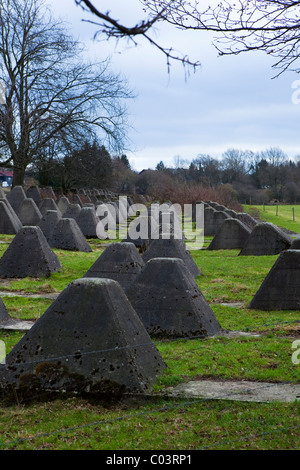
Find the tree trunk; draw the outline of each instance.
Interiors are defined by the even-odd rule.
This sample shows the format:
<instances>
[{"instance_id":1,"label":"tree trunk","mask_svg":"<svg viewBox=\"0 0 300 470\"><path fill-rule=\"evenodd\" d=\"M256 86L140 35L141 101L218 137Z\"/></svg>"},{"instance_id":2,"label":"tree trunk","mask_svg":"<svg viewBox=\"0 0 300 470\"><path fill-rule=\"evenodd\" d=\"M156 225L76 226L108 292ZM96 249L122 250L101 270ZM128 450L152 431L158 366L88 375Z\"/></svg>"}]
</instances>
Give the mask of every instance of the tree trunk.
<instances>
[{"instance_id":1,"label":"tree trunk","mask_svg":"<svg viewBox=\"0 0 300 470\"><path fill-rule=\"evenodd\" d=\"M21 167L18 167L14 166L13 169L13 177L12 188L16 186L23 186L24 184L25 172L25 168Z\"/></svg>"}]
</instances>

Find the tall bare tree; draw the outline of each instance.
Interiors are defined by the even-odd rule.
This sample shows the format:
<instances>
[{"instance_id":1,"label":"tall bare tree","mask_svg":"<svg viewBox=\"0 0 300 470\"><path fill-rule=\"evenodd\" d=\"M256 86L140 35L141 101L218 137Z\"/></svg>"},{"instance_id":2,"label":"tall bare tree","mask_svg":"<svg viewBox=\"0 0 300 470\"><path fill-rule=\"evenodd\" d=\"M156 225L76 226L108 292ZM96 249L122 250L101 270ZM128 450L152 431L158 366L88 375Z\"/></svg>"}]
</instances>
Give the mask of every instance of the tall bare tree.
<instances>
[{"instance_id":1,"label":"tall bare tree","mask_svg":"<svg viewBox=\"0 0 300 470\"><path fill-rule=\"evenodd\" d=\"M79 141L88 135L100 133L112 145L122 147L126 138L127 115L124 100L132 96L125 79L110 72L108 60L95 64L87 63L83 58L83 47L69 35L64 24L53 19L43 0L2 0L0 6L0 76L2 89L0 111L0 163L5 164L12 163L14 171L13 186L23 184L25 170L35 156L52 141L58 142L58 147L71 145L73 141Z\"/></svg>"}]
</instances>

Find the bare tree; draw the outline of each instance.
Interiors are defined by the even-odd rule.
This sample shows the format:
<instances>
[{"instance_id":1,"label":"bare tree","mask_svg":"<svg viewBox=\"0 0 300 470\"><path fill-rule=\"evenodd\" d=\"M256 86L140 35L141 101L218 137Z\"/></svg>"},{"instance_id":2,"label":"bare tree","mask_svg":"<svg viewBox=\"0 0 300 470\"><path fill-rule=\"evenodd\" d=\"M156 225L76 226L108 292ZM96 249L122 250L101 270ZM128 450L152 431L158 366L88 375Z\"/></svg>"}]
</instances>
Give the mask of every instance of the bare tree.
<instances>
[{"instance_id":1,"label":"bare tree","mask_svg":"<svg viewBox=\"0 0 300 470\"><path fill-rule=\"evenodd\" d=\"M2 0L0 7L0 64L1 82L3 91L0 108L0 161L4 164L12 163L14 171L13 186L23 184L25 170L35 156L53 140L59 143L60 148L100 131L110 143L122 147L126 134L126 110L123 99L132 96L124 79L109 72L109 61L104 61L98 64L91 64L84 61L80 44L67 34L65 25L52 19L50 12L41 0Z\"/></svg>"},{"instance_id":2,"label":"bare tree","mask_svg":"<svg viewBox=\"0 0 300 470\"><path fill-rule=\"evenodd\" d=\"M300 54L299 46L300 36L300 1L288 0L238 0L234 2L213 0L202 2L198 0L140 0L146 19L130 28L126 27L106 13L100 11L94 6L94 2L87 0L74 0L77 4L81 5L101 21L96 23L100 28L100 32L110 37L122 38L126 37L135 38L139 35L144 37L165 54L169 63L171 59L180 60L186 65L198 66L200 62L191 60L185 55L176 55L171 47L167 48L152 39L150 33L156 23L164 22L172 25L177 29L195 31L210 31L216 34L215 45L221 55L236 54L247 51L260 50L275 57L274 68L278 70L276 76L287 70L299 71L298 61Z\"/></svg>"}]
</instances>

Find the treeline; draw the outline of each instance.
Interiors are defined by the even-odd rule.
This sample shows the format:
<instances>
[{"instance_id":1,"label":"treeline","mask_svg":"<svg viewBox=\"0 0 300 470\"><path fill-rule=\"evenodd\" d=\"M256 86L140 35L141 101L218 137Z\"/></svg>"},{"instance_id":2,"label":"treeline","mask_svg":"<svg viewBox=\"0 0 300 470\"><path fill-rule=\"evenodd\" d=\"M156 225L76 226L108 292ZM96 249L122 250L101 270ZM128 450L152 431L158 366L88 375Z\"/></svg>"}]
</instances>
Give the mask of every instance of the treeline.
<instances>
[{"instance_id":1,"label":"treeline","mask_svg":"<svg viewBox=\"0 0 300 470\"><path fill-rule=\"evenodd\" d=\"M198 200L214 200L233 208L239 210L244 203L257 204L269 203L276 200L281 202L294 203L300 202L300 156L291 161L280 148L272 148L257 153L232 149L225 151L220 159L215 158L205 154L200 154L189 162L175 156L173 167L168 167L162 161L157 164L154 170L148 169L138 172L132 169L126 155L116 156L111 156L107 149L97 141L91 142L85 141L79 148L70 150L68 154L61 157L53 156L48 151L47 156L38 155L31 166L30 173L42 186L52 186L67 191L82 188L95 188L111 190L116 193L139 194L147 194L157 199L183 203L188 203Z\"/></svg>"},{"instance_id":2,"label":"treeline","mask_svg":"<svg viewBox=\"0 0 300 470\"><path fill-rule=\"evenodd\" d=\"M236 149L229 149L223 153L222 158L218 159L214 158L209 155L200 154L189 163L177 157L177 168L169 169L165 167L163 162L159 162L156 167L157 171L162 171L175 175L182 180L194 184L199 184L211 188L221 188L225 186L240 203L264 204L277 200L284 203L295 203L300 202L300 155L291 160L280 148L270 148L261 152L243 151Z\"/></svg>"}]
</instances>

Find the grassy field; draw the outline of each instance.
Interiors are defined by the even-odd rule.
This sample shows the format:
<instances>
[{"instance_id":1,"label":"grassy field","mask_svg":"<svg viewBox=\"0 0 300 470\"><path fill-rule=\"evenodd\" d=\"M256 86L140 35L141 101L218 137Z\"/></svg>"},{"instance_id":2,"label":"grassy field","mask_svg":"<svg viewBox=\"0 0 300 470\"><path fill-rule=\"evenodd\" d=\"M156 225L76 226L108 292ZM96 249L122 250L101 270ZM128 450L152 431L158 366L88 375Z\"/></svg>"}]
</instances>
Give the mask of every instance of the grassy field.
<instances>
[{"instance_id":1,"label":"grassy field","mask_svg":"<svg viewBox=\"0 0 300 470\"><path fill-rule=\"evenodd\" d=\"M43 449L47 450L82 449L117 450L196 450L259 449L264 450L299 449L300 423L300 402L288 403L249 403L230 400L194 399L183 399L167 398L166 388L194 379L249 380L256 382L291 383L300 383L300 365L292 362L292 342L300 337L299 311L269 312L250 310L248 304L278 256L238 257L238 250L209 251L197 250L191 254L202 272L196 281L223 328L232 331L243 331L254 335L230 338L223 336L206 339L189 339L173 341L153 339L167 365L167 369L155 385L153 394L146 397L127 397L117 402L75 397L57 398L50 401L18 402L17 395L13 404L2 401L0 405L0 449ZM37 294L59 293L73 280L82 277L104 249L100 240L93 240L93 253L73 253L55 250L63 266L63 270L47 279L25 279L0 283L0 290L9 293ZM40 317L52 302L48 299L2 295L3 300L11 316L24 319L35 319ZM21 339L24 333L1 330L0 339L5 342L7 353ZM13 237L0 236L0 257ZM206 238L205 247L212 239Z\"/></svg>"},{"instance_id":2,"label":"grassy field","mask_svg":"<svg viewBox=\"0 0 300 470\"><path fill-rule=\"evenodd\" d=\"M260 219L264 221L272 223L278 226L300 234L300 205L256 205L258 206L243 205L245 212L253 213L259 215Z\"/></svg>"}]
</instances>

